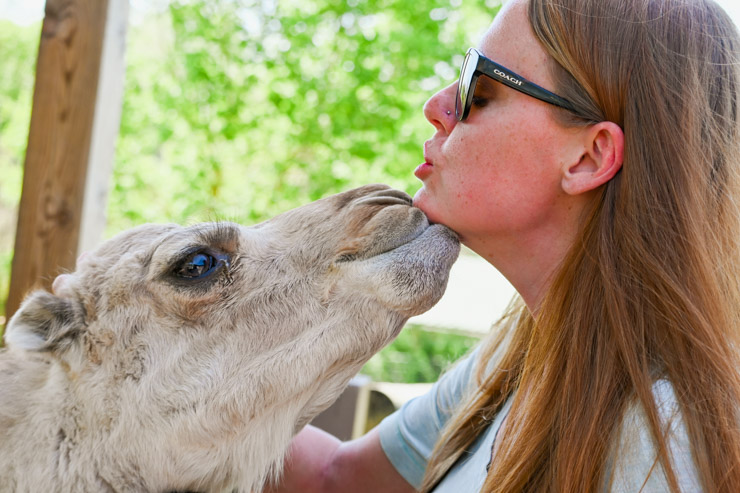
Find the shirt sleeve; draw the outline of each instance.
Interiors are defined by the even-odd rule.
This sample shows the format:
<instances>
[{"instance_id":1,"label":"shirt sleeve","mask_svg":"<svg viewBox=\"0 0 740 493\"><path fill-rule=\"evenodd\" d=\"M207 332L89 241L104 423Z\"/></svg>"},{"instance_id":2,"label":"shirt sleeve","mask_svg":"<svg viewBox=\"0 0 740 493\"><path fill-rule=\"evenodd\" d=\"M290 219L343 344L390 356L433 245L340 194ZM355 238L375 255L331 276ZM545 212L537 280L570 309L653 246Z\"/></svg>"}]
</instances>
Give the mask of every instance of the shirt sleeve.
<instances>
[{"instance_id":1,"label":"shirt sleeve","mask_svg":"<svg viewBox=\"0 0 740 493\"><path fill-rule=\"evenodd\" d=\"M442 429L465 395L472 383L477 349L441 377L428 393L407 402L400 409L383 420L379 426L379 435L382 448L392 464L405 479L416 488L420 487L429 458Z\"/></svg>"},{"instance_id":2,"label":"shirt sleeve","mask_svg":"<svg viewBox=\"0 0 740 493\"><path fill-rule=\"evenodd\" d=\"M651 433L646 415L641 406L634 405L626 411L615 452L612 458L613 474L610 493L625 493L639 491L646 493L662 493L670 490L664 469L657 460L657 448ZM658 380L652 387L661 423L667 427L667 444L670 454L672 468L676 476L680 490L685 493L698 493L702 491L696 466L692 454L689 438L672 385L666 380Z\"/></svg>"}]
</instances>

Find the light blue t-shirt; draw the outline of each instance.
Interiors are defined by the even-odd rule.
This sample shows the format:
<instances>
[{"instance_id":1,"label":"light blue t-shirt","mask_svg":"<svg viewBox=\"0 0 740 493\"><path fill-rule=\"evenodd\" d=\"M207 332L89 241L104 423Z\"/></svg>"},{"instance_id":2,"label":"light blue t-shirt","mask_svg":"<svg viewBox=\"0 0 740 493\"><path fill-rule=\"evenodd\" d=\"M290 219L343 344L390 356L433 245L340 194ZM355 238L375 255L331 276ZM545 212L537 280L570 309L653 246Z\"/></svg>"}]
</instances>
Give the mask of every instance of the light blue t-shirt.
<instances>
[{"instance_id":1,"label":"light blue t-shirt","mask_svg":"<svg viewBox=\"0 0 740 493\"><path fill-rule=\"evenodd\" d=\"M441 430L468 389L475 381L474 374L476 351L441 378L426 395L410 400L399 410L379 424L381 446L391 462L401 475L416 488L420 487L428 460ZM658 464L654 466L657 453L644 412L640 406L631 406L625 414L619 439L607 464L608 472L614 473L611 488L604 486L603 493L661 493L669 491L663 468ZM667 380L658 380L652 387L662 422L668 424L669 431L667 444L670 448L673 469L683 493L701 493L701 489L686 430L672 386ZM461 457L435 489L435 493L458 493L479 492L485 480L488 465L492 460L492 449L498 431L512 404L512 396L504 405L488 427Z\"/></svg>"}]
</instances>

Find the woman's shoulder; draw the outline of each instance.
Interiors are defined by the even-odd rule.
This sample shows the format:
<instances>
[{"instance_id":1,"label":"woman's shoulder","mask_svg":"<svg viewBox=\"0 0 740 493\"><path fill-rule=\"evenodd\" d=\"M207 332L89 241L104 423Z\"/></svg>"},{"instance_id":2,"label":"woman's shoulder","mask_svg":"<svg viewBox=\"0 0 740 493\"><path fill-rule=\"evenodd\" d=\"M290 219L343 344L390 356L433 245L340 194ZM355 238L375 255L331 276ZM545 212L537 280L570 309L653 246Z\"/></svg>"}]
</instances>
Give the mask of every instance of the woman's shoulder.
<instances>
[{"instance_id":1,"label":"woman's shoulder","mask_svg":"<svg viewBox=\"0 0 740 493\"><path fill-rule=\"evenodd\" d=\"M651 431L648 418L643 406L636 402L628 406L621 424L617 440L608 463L611 480L611 487L605 490L615 493L638 491L647 493L668 491L668 484L664 469L658 459L657 446ZM665 435L672 467L682 492L701 492L700 483L687 431L673 386L668 379L659 379L653 385L652 390L662 428Z\"/></svg>"}]
</instances>

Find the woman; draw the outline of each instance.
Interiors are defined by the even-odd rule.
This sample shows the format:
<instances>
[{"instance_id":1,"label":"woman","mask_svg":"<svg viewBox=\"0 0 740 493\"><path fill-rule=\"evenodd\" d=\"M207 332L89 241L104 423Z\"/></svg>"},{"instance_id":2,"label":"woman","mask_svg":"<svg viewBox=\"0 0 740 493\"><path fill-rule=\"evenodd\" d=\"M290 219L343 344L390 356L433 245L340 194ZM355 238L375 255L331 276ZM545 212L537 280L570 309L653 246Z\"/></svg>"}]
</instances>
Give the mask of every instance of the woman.
<instances>
[{"instance_id":1,"label":"woman","mask_svg":"<svg viewBox=\"0 0 740 493\"><path fill-rule=\"evenodd\" d=\"M441 379L429 395L412 401L363 438L343 444L311 427L296 437L281 491L493 491L502 492L673 491L737 492L740 487L740 378L738 374L740 274L738 87L738 33L726 14L709 0L512 0L502 9L476 51L469 52L458 82L432 96L423 111L437 131L425 146L425 162L415 172L424 184L414 201L434 221L458 231L463 242L499 269L518 290L520 301L483 346Z\"/></svg>"}]
</instances>

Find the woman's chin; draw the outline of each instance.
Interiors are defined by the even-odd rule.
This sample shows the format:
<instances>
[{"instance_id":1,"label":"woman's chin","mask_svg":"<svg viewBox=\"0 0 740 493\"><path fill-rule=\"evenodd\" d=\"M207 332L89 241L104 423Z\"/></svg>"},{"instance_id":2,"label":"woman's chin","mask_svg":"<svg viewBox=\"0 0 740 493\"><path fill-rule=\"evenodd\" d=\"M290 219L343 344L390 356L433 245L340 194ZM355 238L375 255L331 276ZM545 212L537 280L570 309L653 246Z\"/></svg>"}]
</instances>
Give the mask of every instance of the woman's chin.
<instances>
[{"instance_id":1,"label":"woman's chin","mask_svg":"<svg viewBox=\"0 0 740 493\"><path fill-rule=\"evenodd\" d=\"M426 188L422 187L415 194L413 198L413 205L425 213L430 223L444 223L439 213L434 201L430 196Z\"/></svg>"},{"instance_id":2,"label":"woman's chin","mask_svg":"<svg viewBox=\"0 0 740 493\"><path fill-rule=\"evenodd\" d=\"M426 190L423 185L413 196L413 206L418 208L422 210L425 214L429 215L427 210L428 208L429 198Z\"/></svg>"}]
</instances>

